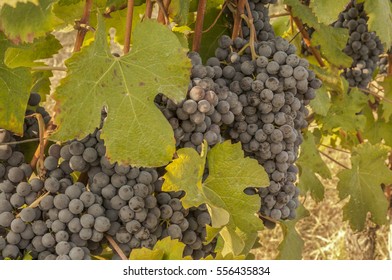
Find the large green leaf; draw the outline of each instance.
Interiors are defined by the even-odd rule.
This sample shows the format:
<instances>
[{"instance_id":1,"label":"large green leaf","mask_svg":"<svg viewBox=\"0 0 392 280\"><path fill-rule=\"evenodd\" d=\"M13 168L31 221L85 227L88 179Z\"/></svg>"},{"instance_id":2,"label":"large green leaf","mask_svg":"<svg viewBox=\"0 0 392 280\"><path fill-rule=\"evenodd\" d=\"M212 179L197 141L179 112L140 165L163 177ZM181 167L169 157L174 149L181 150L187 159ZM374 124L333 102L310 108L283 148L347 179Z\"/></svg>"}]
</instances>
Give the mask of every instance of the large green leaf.
<instances>
[{"instance_id":1,"label":"large green leaf","mask_svg":"<svg viewBox=\"0 0 392 280\"><path fill-rule=\"evenodd\" d=\"M56 113L55 122L58 126L57 132L51 138L62 141L77 138L82 138L100 124L102 106L107 106L108 114L102 130L102 137L107 148L107 156L113 161L139 166L161 166L167 164L171 159L175 151L175 144L173 130L160 111L154 104L154 99L157 93L164 93L170 98L177 102L185 98L188 85L191 65L186 55L186 50L182 48L175 35L165 27L153 21L147 20L137 26L133 34L134 44L131 53L119 58L111 55L106 39L104 21L100 18L95 40L90 46L84 48L67 61L68 73L67 77L63 79L54 96L56 103L55 109Z\"/></svg>"},{"instance_id":2,"label":"large green leaf","mask_svg":"<svg viewBox=\"0 0 392 280\"><path fill-rule=\"evenodd\" d=\"M340 128L347 132L355 132L359 129L363 129L365 125L366 119L361 113L362 109L367 106L368 97L356 88L352 88L349 92L342 94L336 94L332 96L331 103L332 104L326 116L321 118L324 130L330 130Z\"/></svg>"},{"instance_id":3,"label":"large green leaf","mask_svg":"<svg viewBox=\"0 0 392 280\"><path fill-rule=\"evenodd\" d=\"M384 87L384 97L388 98L387 99L382 101L383 113L383 117L388 123L392 115L392 90L392 76L389 76L385 78L383 82L379 83Z\"/></svg>"},{"instance_id":4,"label":"large green leaf","mask_svg":"<svg viewBox=\"0 0 392 280\"><path fill-rule=\"evenodd\" d=\"M363 230L366 219L367 213L371 212L371 220L375 223L380 225L386 222L388 202L381 188L381 183L388 184L392 183L392 171L386 166L385 161L387 157L389 149L381 145L372 145L369 143L364 143L353 149L351 160L352 168L343 170L338 174L339 182L337 188L339 192L339 196L342 200L349 196L351 197L343 209L344 220L348 220L353 230Z\"/></svg>"},{"instance_id":5,"label":"large green leaf","mask_svg":"<svg viewBox=\"0 0 392 280\"><path fill-rule=\"evenodd\" d=\"M324 161L322 159L319 153L315 142L315 138L313 134L308 131L304 136L304 141L301 145L301 153L299 158L297 164L300 169L299 184L299 188L305 192L305 193L309 191L313 199L318 202L324 198L324 187L323 185L316 175L317 174L324 178L331 178L331 173Z\"/></svg>"},{"instance_id":6,"label":"large green leaf","mask_svg":"<svg viewBox=\"0 0 392 280\"><path fill-rule=\"evenodd\" d=\"M309 212L301 205L297 209L297 218L293 220L289 221L285 221L280 223L283 233L284 237L278 248L279 252L277 259L282 260L298 260L302 259L302 253L304 245L304 242L301 237L297 231L295 227L296 223L301 219L307 216L309 216Z\"/></svg>"},{"instance_id":7,"label":"large green leaf","mask_svg":"<svg viewBox=\"0 0 392 280\"><path fill-rule=\"evenodd\" d=\"M392 46L392 5L390 0L376 0L378 1L370 0L366 0L364 6L366 12L369 18L368 22L369 30L376 32L381 41L383 42L387 50Z\"/></svg>"},{"instance_id":8,"label":"large green leaf","mask_svg":"<svg viewBox=\"0 0 392 280\"><path fill-rule=\"evenodd\" d=\"M352 63L352 59L348 56L342 51L345 47L349 37L347 29L341 28L334 28L330 26L320 23L315 15L310 8L306 6L301 4L300 0L284 0L284 4L291 6L293 15L300 18L303 22L309 26L314 28L315 32L312 39L313 45L321 45L321 51L324 56L333 64L342 68L350 67Z\"/></svg>"},{"instance_id":9,"label":"large green leaf","mask_svg":"<svg viewBox=\"0 0 392 280\"><path fill-rule=\"evenodd\" d=\"M257 231L262 228L261 220L255 215L260 207L260 199L257 195L249 196L244 193L244 189L251 186L260 187L268 185L268 176L255 159L245 158L240 143L232 144L227 141L216 145L206 154L206 145L200 156L194 149L188 148L181 149L177 152L178 158L166 167L167 172L164 177L163 191L170 191L184 190L186 194L182 199L184 207L198 206L206 202L212 221L212 228L219 229L214 231L215 236L218 232L225 242L222 251L223 256L230 253L236 255L247 254L257 239ZM205 165L207 155L209 176L202 183Z\"/></svg>"},{"instance_id":10,"label":"large green leaf","mask_svg":"<svg viewBox=\"0 0 392 280\"><path fill-rule=\"evenodd\" d=\"M173 240L169 237L165 238L157 241L157 242L152 249L145 248L133 249L129 257L130 260L173 260L192 259L189 257L183 257L183 252L186 245L178 240Z\"/></svg>"},{"instance_id":11,"label":"large green leaf","mask_svg":"<svg viewBox=\"0 0 392 280\"><path fill-rule=\"evenodd\" d=\"M0 26L7 36L14 42L33 42L34 38L40 37L53 30L60 21L52 12L52 7L55 0L39 0L39 6L29 2L27 3L18 3L15 8L5 5L1 8L0 15Z\"/></svg>"},{"instance_id":12,"label":"large green leaf","mask_svg":"<svg viewBox=\"0 0 392 280\"><path fill-rule=\"evenodd\" d=\"M22 67L11 69L4 64L4 54L7 48L11 46L8 40L7 40L2 32L0 32L0 127L11 131L22 136L23 132L23 127L25 112L29 95L29 91L31 84L31 80L32 80L30 72L28 68Z\"/></svg>"},{"instance_id":13,"label":"large green leaf","mask_svg":"<svg viewBox=\"0 0 392 280\"><path fill-rule=\"evenodd\" d=\"M350 0L311 0L310 2L310 6L312 10L317 17L320 23L322 23L328 25L334 22L338 19L338 15L342 12Z\"/></svg>"},{"instance_id":14,"label":"large green leaf","mask_svg":"<svg viewBox=\"0 0 392 280\"><path fill-rule=\"evenodd\" d=\"M39 65L43 65L43 62L35 62L41 59L50 58L60 50L62 46L58 40L51 34L46 35L48 36L35 39L33 43L29 43L21 44L17 46L12 46L6 50L4 62L8 67L13 68L23 66L27 67L31 67Z\"/></svg>"}]
</instances>

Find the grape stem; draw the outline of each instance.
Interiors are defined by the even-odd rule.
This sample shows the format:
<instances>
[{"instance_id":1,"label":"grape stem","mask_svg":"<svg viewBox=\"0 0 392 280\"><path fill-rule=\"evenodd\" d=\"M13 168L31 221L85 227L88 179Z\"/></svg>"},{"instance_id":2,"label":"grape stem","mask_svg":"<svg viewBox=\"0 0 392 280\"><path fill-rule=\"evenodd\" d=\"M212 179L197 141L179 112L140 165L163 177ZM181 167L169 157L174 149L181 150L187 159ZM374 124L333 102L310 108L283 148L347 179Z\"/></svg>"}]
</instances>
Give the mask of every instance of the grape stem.
<instances>
[{"instance_id":1,"label":"grape stem","mask_svg":"<svg viewBox=\"0 0 392 280\"><path fill-rule=\"evenodd\" d=\"M29 139L17 141L8 142L4 143L0 143L0 146L5 145L16 145L24 143L35 142L41 140L38 138L31 138L33 139Z\"/></svg>"},{"instance_id":2,"label":"grape stem","mask_svg":"<svg viewBox=\"0 0 392 280\"><path fill-rule=\"evenodd\" d=\"M252 57L253 60L257 59L258 55L256 53L255 49L256 31L253 23L254 21L253 16L251 12L250 7L248 0L245 1L245 5L247 12L248 16L247 16L244 14L241 15L241 16L246 22L250 31L250 36L249 41Z\"/></svg>"},{"instance_id":3,"label":"grape stem","mask_svg":"<svg viewBox=\"0 0 392 280\"><path fill-rule=\"evenodd\" d=\"M383 96L381 96L374 92L370 90L366 89L364 89L360 88L359 90L366 93L370 94L377 98L386 102L392 104L392 100ZM356 87L349 87L354 89Z\"/></svg>"},{"instance_id":4,"label":"grape stem","mask_svg":"<svg viewBox=\"0 0 392 280\"><path fill-rule=\"evenodd\" d=\"M290 16L290 13L287 12L283 13L273 14L268 17L272 18L275 18L287 16Z\"/></svg>"},{"instance_id":5,"label":"grape stem","mask_svg":"<svg viewBox=\"0 0 392 280\"><path fill-rule=\"evenodd\" d=\"M123 47L124 54L125 54L129 53L130 47L131 38L132 30L132 24L134 5L134 0L128 0L128 4L126 20L126 26L124 42L124 49Z\"/></svg>"},{"instance_id":6,"label":"grape stem","mask_svg":"<svg viewBox=\"0 0 392 280\"><path fill-rule=\"evenodd\" d=\"M392 76L392 54L390 51L388 54L388 65L389 63L388 68L388 76Z\"/></svg>"},{"instance_id":7,"label":"grape stem","mask_svg":"<svg viewBox=\"0 0 392 280\"><path fill-rule=\"evenodd\" d=\"M45 192L45 193L37 198L34 202L27 206L27 207L32 208L36 208L43 199L51 193L49 192ZM19 212L16 216L16 218L19 218L20 217L20 213Z\"/></svg>"},{"instance_id":8,"label":"grape stem","mask_svg":"<svg viewBox=\"0 0 392 280\"><path fill-rule=\"evenodd\" d=\"M90 13L92 5L92 0L86 0L82 17L80 21L79 22L80 25L83 25L88 26L89 22ZM73 52L77 52L80 51L82 45L86 34L88 30L87 28L79 28L77 36L75 41L74 48Z\"/></svg>"},{"instance_id":9,"label":"grape stem","mask_svg":"<svg viewBox=\"0 0 392 280\"><path fill-rule=\"evenodd\" d=\"M40 144L37 148L31 160L30 165L34 171L37 165L37 164L41 157L41 150L44 150L45 146L48 144L49 140L49 135L55 128L55 126L52 121L50 121L46 129L41 134L41 128L40 131L40 135L44 135L42 136L40 136ZM43 167L43 162L42 165Z\"/></svg>"},{"instance_id":10,"label":"grape stem","mask_svg":"<svg viewBox=\"0 0 392 280\"><path fill-rule=\"evenodd\" d=\"M335 163L342 167L346 169L350 169L350 168L340 162L335 159L331 157L327 154L319 150L318 151L319 153Z\"/></svg>"},{"instance_id":11,"label":"grape stem","mask_svg":"<svg viewBox=\"0 0 392 280\"><path fill-rule=\"evenodd\" d=\"M123 261L124 260L128 260L128 259L124 253L115 241L111 236L106 234L105 236L108 241L113 248Z\"/></svg>"},{"instance_id":12,"label":"grape stem","mask_svg":"<svg viewBox=\"0 0 392 280\"><path fill-rule=\"evenodd\" d=\"M207 1L205 0L200 0L198 4L197 14L195 27L193 41L192 46L192 50L196 52L200 51L201 40L203 31L203 27L204 17L206 9L206 5Z\"/></svg>"},{"instance_id":13,"label":"grape stem","mask_svg":"<svg viewBox=\"0 0 392 280\"><path fill-rule=\"evenodd\" d=\"M310 37L303 24L301 20L293 15L292 10L290 6L287 7L291 17L299 30L300 31L305 43L312 53L313 55L316 59L318 63L321 67L325 67L325 64L319 52L316 48L311 45L311 42Z\"/></svg>"}]
</instances>

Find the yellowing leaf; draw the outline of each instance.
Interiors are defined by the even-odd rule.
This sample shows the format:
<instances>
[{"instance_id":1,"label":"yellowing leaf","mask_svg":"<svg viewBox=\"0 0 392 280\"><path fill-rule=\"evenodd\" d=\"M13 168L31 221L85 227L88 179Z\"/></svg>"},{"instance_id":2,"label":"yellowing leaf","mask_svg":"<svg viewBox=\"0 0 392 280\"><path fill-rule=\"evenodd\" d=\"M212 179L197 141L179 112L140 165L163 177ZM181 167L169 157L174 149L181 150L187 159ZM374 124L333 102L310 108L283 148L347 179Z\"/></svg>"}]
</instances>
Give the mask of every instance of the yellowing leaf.
<instances>
[{"instance_id":1,"label":"yellowing leaf","mask_svg":"<svg viewBox=\"0 0 392 280\"><path fill-rule=\"evenodd\" d=\"M11 69L4 65L4 55L5 51L10 45L4 34L0 32L0 127L11 131L22 136L23 132L23 128L25 112L27 106L27 102L29 98L29 91L31 84L32 77L28 68L20 67Z\"/></svg>"},{"instance_id":2,"label":"yellowing leaf","mask_svg":"<svg viewBox=\"0 0 392 280\"><path fill-rule=\"evenodd\" d=\"M16 7L18 3L31 3L37 5L39 4L39 0L0 0L0 6L4 5L5 4L6 4L14 8Z\"/></svg>"},{"instance_id":3,"label":"yellowing leaf","mask_svg":"<svg viewBox=\"0 0 392 280\"><path fill-rule=\"evenodd\" d=\"M174 134L172 128L160 111L154 104L154 98L159 93L163 93L173 100L177 102L185 98L188 85L191 65L186 55L186 50L182 48L175 35L165 27L156 22L147 20L137 26L133 33L134 43L131 53L119 58L112 56L107 42L103 20L99 16L99 23L94 42L72 57L67 61L68 73L67 77L63 79L54 96L56 103L55 109L56 113L55 122L58 126L57 132L51 138L62 141L82 137L99 126L102 107L107 106L108 114L102 130L102 137L107 148L107 155L111 160L135 166L161 166L166 164L171 160L175 150Z\"/></svg>"},{"instance_id":4,"label":"yellowing leaf","mask_svg":"<svg viewBox=\"0 0 392 280\"><path fill-rule=\"evenodd\" d=\"M260 207L260 198L256 196L248 196L243 191L247 186L260 187L268 185L268 177L263 168L253 159L245 158L240 143L234 144L228 141L216 145L207 154L209 177L202 183L205 163L205 146L200 156L191 148L180 149L177 153L178 158L167 166L167 172L164 176L165 181L162 187L164 191L173 191L184 190L187 194L181 199L185 207L198 206L206 202L212 221L212 228L207 228L210 240L219 233L221 237L225 241L222 250L223 255L231 253L235 255L247 254L252 247L257 237L257 231L262 228L262 223L256 215Z\"/></svg>"},{"instance_id":5,"label":"yellowing leaf","mask_svg":"<svg viewBox=\"0 0 392 280\"><path fill-rule=\"evenodd\" d=\"M169 237L165 238L157 241L157 242L152 250L145 248L133 249L130 255L129 259L132 260L173 260L192 259L189 257L183 257L183 253L185 246L185 244L177 240L178 239L173 240Z\"/></svg>"},{"instance_id":6,"label":"yellowing leaf","mask_svg":"<svg viewBox=\"0 0 392 280\"><path fill-rule=\"evenodd\" d=\"M337 176L340 180L337 187L339 192L339 197L343 199L350 195L350 201L343 207L344 220L348 220L353 230L362 230L365 222L367 213L370 212L372 221L377 224L384 224L386 220L388 206L388 202L381 188L381 183L388 184L392 183L392 171L384 164L389 150L385 146L379 145L372 145L368 143L364 143L354 149L351 159L352 168L341 171Z\"/></svg>"},{"instance_id":7,"label":"yellowing leaf","mask_svg":"<svg viewBox=\"0 0 392 280\"><path fill-rule=\"evenodd\" d=\"M14 42L32 42L35 38L40 37L53 30L60 22L58 18L56 18L52 12L52 6L55 0L39 0L37 5L31 2L21 3L22 2L17 3L16 7L5 5L0 9L0 26L7 36Z\"/></svg>"}]
</instances>

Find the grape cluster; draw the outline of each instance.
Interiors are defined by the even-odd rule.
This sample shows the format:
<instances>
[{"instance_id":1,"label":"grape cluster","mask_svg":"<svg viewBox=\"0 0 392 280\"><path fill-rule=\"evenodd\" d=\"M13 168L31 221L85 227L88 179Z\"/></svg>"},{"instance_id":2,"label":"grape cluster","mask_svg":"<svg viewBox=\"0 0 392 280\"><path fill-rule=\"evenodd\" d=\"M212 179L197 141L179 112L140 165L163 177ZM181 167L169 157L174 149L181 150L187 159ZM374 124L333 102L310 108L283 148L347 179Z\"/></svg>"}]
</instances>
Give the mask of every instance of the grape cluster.
<instances>
[{"instance_id":1,"label":"grape cluster","mask_svg":"<svg viewBox=\"0 0 392 280\"><path fill-rule=\"evenodd\" d=\"M73 140L63 145L53 144L49 147L48 154L44 161L45 174L42 179L36 178L28 180L32 173L31 167L24 163L23 153L15 151L15 145L0 145L2 149L0 164L0 258L20 259L27 251L34 259L59 260L73 260L90 259L90 255L99 255L107 244L105 235L110 236L114 239L125 254L129 255L132 249L144 247L152 248L157 241L167 236L187 241L187 249L184 255L190 255L196 258L201 258L213 253L214 243L204 246L206 225L210 223L209 215L205 208L185 209L179 199L181 193L166 193L161 190L162 181L158 179L159 175L155 168L136 168L111 162L105 157L106 149L104 142L100 137L101 130L97 129L81 140ZM7 143L13 141L11 133L1 128L0 133L0 143ZM72 174L76 171L84 174L85 182L73 182ZM114 252L113 259L121 258ZM190 235L198 237L193 242ZM163 198L169 197L168 202ZM45 196L37 201L41 195ZM181 230L178 234L178 226Z\"/></svg>"},{"instance_id":2,"label":"grape cluster","mask_svg":"<svg viewBox=\"0 0 392 280\"><path fill-rule=\"evenodd\" d=\"M233 123L236 114L238 114L242 111L242 107L238 100L238 96L226 88L221 87L212 79L218 79L223 76L218 57L207 62L207 66L202 65L201 59L198 53L192 52L189 55L193 64L190 84L186 99L180 103L176 104L160 94L155 101L173 128L177 147L191 147L201 152L201 144L205 138L210 147L221 141L221 127L225 125L227 126Z\"/></svg>"},{"instance_id":3,"label":"grape cluster","mask_svg":"<svg viewBox=\"0 0 392 280\"><path fill-rule=\"evenodd\" d=\"M379 73L379 74L383 75L388 73L389 63L388 56L384 56L382 57L381 57L378 63Z\"/></svg>"},{"instance_id":4,"label":"grape cluster","mask_svg":"<svg viewBox=\"0 0 392 280\"><path fill-rule=\"evenodd\" d=\"M161 239L169 236L173 239L177 239L186 244L184 252L184 256L192 256L193 259L200 259L210 255L214 255L214 251L216 243L216 238L207 244L203 244L206 239L206 225L211 225L211 218L209 213L205 204L201 205L198 207L192 207L188 209L184 208L180 199L186 194L182 191L176 192L161 192L161 181L156 184L157 200L161 214L161 224L160 222Z\"/></svg>"},{"instance_id":5,"label":"grape cluster","mask_svg":"<svg viewBox=\"0 0 392 280\"><path fill-rule=\"evenodd\" d=\"M367 25L368 18L366 12L365 12L363 3L357 4L353 0L352 7L340 14L338 20L334 23L334 27L348 28L350 37L344 50L344 53L353 58L353 62L350 68L345 69L343 75L348 81L350 86L356 86L362 88L366 88L368 84L372 80L372 75L376 67L379 60L379 55L383 53L383 47L381 42L375 33L368 30L368 23Z\"/></svg>"},{"instance_id":6,"label":"grape cluster","mask_svg":"<svg viewBox=\"0 0 392 280\"><path fill-rule=\"evenodd\" d=\"M262 200L261 214L273 218L274 220L295 218L298 201L299 190L294 184L298 170L294 163L298 155L299 146L303 140L301 130L309 125L305 119L309 112L305 106L315 97L315 90L321 86L321 81L315 77L314 73L308 69L309 65L308 61L299 57L295 54L296 48L280 37L258 43L254 46L258 59L252 60L250 47L246 48L242 55L237 52L249 43L246 39L237 38L233 41L227 36L222 36L219 41L219 47L216 52L216 57L208 60L213 61L219 60L223 76L214 82L236 94L243 109L240 114L236 113L234 122L226 130L226 137L241 142L246 155L255 158L261 163L270 177L270 187L257 190L247 190L250 194L258 192Z\"/></svg>"},{"instance_id":7,"label":"grape cluster","mask_svg":"<svg viewBox=\"0 0 392 280\"><path fill-rule=\"evenodd\" d=\"M51 118L51 117L44 107L40 106L39 105L41 101L41 96L37 93L31 92L29 98L28 103L28 107L25 113L26 117L24 123L24 138L38 138L39 136L39 127L38 122L36 118L31 116L31 115L36 113L41 114L45 124L46 125L48 124Z\"/></svg>"},{"instance_id":8,"label":"grape cluster","mask_svg":"<svg viewBox=\"0 0 392 280\"><path fill-rule=\"evenodd\" d=\"M256 36L257 40L262 41L273 39L275 36L271 23L270 25L269 10L266 5L271 4L276 4L277 0L249 0L249 6L253 19L253 24L256 32ZM242 33L242 37L249 40L250 34L250 29L245 20L243 19L241 29ZM249 17L247 9L245 10L245 15Z\"/></svg>"}]
</instances>

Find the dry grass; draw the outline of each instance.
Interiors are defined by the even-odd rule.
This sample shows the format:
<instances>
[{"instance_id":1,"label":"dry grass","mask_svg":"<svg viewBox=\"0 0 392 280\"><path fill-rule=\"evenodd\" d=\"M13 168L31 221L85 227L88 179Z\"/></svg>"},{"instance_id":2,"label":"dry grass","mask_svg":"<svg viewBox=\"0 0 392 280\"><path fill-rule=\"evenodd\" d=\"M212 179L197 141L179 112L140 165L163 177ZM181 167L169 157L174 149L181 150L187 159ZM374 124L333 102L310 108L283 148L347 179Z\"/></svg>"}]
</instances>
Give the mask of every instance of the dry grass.
<instances>
[{"instance_id":1,"label":"dry grass","mask_svg":"<svg viewBox=\"0 0 392 280\"><path fill-rule=\"evenodd\" d=\"M336 187L339 180L335 177L329 180L322 179L322 182L326 188L324 200L317 204L309 196L303 197L303 203L305 207L310 212L309 216L299 221L296 227L305 243L303 251L303 259L308 260L332 260L351 259L353 254L347 244L347 239L355 235L349 227L348 222L344 222L342 209L348 199L340 201ZM283 237L281 229L278 225L274 230L265 229L260 233L261 247L254 250L253 251L257 259L275 259L278 254L278 246ZM378 229L377 233L375 253L375 259L388 259L388 236L389 226L383 226ZM326 149L326 152L332 157L349 166L349 158L347 154ZM325 158L324 159L334 176L344 168Z\"/></svg>"}]
</instances>

